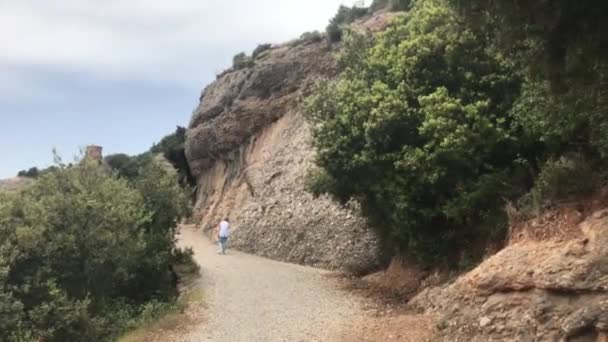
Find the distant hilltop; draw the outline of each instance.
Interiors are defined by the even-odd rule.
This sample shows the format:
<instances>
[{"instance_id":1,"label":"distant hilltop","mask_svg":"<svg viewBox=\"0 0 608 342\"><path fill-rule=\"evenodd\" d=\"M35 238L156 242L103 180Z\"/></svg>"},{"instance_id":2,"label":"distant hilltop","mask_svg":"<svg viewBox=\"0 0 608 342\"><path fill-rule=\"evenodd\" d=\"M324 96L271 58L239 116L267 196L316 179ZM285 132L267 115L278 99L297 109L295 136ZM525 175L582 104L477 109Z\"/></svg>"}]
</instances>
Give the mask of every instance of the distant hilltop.
<instances>
[{"instance_id":1,"label":"distant hilltop","mask_svg":"<svg viewBox=\"0 0 608 342\"><path fill-rule=\"evenodd\" d=\"M15 177L11 178L5 179L0 179L0 191L11 191L20 189L32 183L33 180L29 178L25 177Z\"/></svg>"}]
</instances>

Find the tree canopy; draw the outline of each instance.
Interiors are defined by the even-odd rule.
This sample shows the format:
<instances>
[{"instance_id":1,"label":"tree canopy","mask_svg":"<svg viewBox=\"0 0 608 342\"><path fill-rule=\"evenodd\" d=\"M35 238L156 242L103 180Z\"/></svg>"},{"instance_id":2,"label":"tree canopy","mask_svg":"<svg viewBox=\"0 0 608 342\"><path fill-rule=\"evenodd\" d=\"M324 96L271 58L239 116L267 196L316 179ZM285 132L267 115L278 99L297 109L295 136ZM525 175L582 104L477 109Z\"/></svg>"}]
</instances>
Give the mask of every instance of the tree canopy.
<instances>
[{"instance_id":1,"label":"tree canopy","mask_svg":"<svg viewBox=\"0 0 608 342\"><path fill-rule=\"evenodd\" d=\"M531 12L511 19L508 12L516 10L505 1L465 2L435 0L419 0L407 5L411 9L396 19L384 33L372 36L352 30L347 35L338 61L343 70L338 80L321 82L315 94L307 100L306 109L312 124L317 167L311 174L310 188L315 194L330 193L343 202L353 198L361 202L364 213L385 242L404 253L412 254L422 261L458 260L472 243L503 238L507 221L503 207L506 201L515 201L534 186L540 173L544 179L559 179L546 173L570 170L571 162L558 161L576 154L575 160L600 160L606 156L608 141L605 97L601 85L605 74L601 68L590 74L587 83L577 83L561 92L556 88L550 73L541 73L532 66L546 63L534 59L539 53L547 56L546 62L557 56L550 46L555 29L565 35L559 46L568 46L562 63L573 63L567 69L581 62L587 72L599 65L600 52L593 42L583 48L574 37L585 30L579 27L591 10L592 5L565 5L566 1L533 2L540 6L554 6L546 14L568 22L565 10L572 9L573 26L562 30L538 24L539 28L529 23ZM516 49L504 46L511 30L521 35L521 40L515 42ZM587 32L592 35L602 24L593 20ZM591 60L573 53L579 49L584 50ZM514 24L505 28L505 21L518 19ZM475 20L471 12L481 11L477 17L485 20ZM576 63L569 55L581 57ZM498 6L509 8L502 13Z\"/></svg>"}]
</instances>

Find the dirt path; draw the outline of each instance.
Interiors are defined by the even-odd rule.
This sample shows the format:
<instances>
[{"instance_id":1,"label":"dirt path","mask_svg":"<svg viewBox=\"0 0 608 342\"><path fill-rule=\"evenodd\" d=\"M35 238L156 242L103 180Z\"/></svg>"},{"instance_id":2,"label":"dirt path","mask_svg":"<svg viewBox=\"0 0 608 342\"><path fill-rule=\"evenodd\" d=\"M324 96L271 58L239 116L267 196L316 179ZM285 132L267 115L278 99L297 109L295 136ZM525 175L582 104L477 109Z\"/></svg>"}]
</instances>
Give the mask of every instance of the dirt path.
<instances>
[{"instance_id":1,"label":"dirt path","mask_svg":"<svg viewBox=\"0 0 608 342\"><path fill-rule=\"evenodd\" d=\"M232 342L271 341L335 341L334 332L341 332L358 317L363 316L361 299L338 289L327 276L327 272L312 268L278 262L230 250L227 255L218 255L216 246L202 236L201 232L188 227L184 227L179 238L181 246L193 248L196 260L201 266L201 275L208 308L208 319L185 334L179 341L227 341Z\"/></svg>"}]
</instances>

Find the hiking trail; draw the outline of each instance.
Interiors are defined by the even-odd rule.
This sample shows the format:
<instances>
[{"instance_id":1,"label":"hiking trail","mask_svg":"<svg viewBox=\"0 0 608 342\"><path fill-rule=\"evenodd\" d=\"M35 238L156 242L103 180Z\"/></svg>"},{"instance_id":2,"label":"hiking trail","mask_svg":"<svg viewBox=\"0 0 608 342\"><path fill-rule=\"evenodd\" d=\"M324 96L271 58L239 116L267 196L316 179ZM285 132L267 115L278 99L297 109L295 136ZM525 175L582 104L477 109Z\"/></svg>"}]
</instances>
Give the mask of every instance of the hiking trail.
<instances>
[{"instance_id":1,"label":"hiking trail","mask_svg":"<svg viewBox=\"0 0 608 342\"><path fill-rule=\"evenodd\" d=\"M362 302L360 298L339 289L328 275L333 274L328 271L270 260L228 249L228 255L217 255L218 247L191 226L183 226L179 238L179 246L193 248L195 261L200 265L202 286L208 307L207 314L208 319L196 324L180 336L179 341L249 342L254 341L331 341L357 317L362 316Z\"/></svg>"}]
</instances>

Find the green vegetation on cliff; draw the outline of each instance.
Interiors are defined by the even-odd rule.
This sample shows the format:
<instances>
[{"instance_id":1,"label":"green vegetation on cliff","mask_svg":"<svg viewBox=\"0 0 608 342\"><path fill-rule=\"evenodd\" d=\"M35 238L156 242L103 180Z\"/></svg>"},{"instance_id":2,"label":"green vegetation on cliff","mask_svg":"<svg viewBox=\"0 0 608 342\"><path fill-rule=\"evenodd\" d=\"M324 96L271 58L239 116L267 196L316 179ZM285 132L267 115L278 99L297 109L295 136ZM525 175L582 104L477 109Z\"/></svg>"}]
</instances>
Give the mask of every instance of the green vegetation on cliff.
<instances>
[{"instance_id":1,"label":"green vegetation on cliff","mask_svg":"<svg viewBox=\"0 0 608 342\"><path fill-rule=\"evenodd\" d=\"M185 142L186 128L178 126L175 132L162 138L159 143L154 144L148 151L138 155L132 156L122 153L110 155L104 158L105 164L113 170L120 176L132 180L138 176L141 170L152 161L155 155L161 155L168 161L169 161L177 173L180 181L185 187L196 184L191 172L185 154Z\"/></svg>"},{"instance_id":2,"label":"green vegetation on cliff","mask_svg":"<svg viewBox=\"0 0 608 342\"><path fill-rule=\"evenodd\" d=\"M329 24L326 29L327 36L330 42L336 42L341 40L343 35L343 31L346 26L361 17L368 13L368 9L354 6L352 7L340 6L335 16L331 19Z\"/></svg>"}]
</instances>

